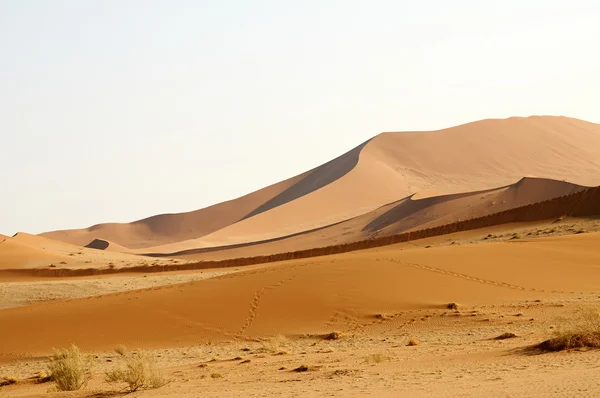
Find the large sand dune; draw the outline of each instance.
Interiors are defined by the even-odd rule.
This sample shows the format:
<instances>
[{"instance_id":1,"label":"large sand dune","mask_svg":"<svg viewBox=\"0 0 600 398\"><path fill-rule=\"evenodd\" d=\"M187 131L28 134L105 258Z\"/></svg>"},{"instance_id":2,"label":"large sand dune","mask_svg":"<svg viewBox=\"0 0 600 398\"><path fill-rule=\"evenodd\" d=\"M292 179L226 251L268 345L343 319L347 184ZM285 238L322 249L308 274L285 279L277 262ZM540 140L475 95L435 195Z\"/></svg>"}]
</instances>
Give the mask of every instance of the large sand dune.
<instances>
[{"instance_id":1,"label":"large sand dune","mask_svg":"<svg viewBox=\"0 0 600 398\"><path fill-rule=\"evenodd\" d=\"M43 234L48 237L85 246L97 238L128 248L140 249L187 241L164 250L172 251L250 242L279 237L329 225L361 215L386 204L414 194L433 191L445 195L484 190L511 184L525 176L562 180L588 186L600 185L600 125L564 117L532 117L480 121L439 131L391 133L381 134L333 161L301 175L235 200L193 212L158 216L128 224L102 224L83 230L60 231ZM426 199L422 194L404 202L414 206L415 198ZM425 219L412 221L416 225L426 225ZM405 224L385 228L406 228Z\"/></svg>"},{"instance_id":2,"label":"large sand dune","mask_svg":"<svg viewBox=\"0 0 600 398\"><path fill-rule=\"evenodd\" d=\"M54 347L77 343L87 350L109 350L120 343L136 347L157 347L193 345L203 341L266 336L278 334L321 333L333 330L358 331L372 323L378 313L393 314L417 309L442 308L449 302L458 302L467 306L490 305L507 301L548 298L553 295L574 292L585 294L598 292L597 280L600 275L600 233L564 237L481 245L454 246L429 249L401 250L396 246L305 260L297 260L202 281L138 291L16 308L0 311L0 324L11 326L0 329L0 352L5 360L18 356L47 354ZM43 339L38 333L43 329Z\"/></svg>"}]
</instances>

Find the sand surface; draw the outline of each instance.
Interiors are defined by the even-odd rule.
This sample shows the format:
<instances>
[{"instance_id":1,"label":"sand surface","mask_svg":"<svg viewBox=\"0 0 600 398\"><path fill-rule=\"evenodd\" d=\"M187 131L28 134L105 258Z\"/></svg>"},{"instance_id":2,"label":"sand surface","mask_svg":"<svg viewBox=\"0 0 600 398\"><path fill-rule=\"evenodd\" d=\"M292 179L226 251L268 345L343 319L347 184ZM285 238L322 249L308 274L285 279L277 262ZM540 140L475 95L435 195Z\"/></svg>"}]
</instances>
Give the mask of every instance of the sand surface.
<instances>
[{"instance_id":1,"label":"sand surface","mask_svg":"<svg viewBox=\"0 0 600 398\"><path fill-rule=\"evenodd\" d=\"M527 348L546 339L580 308L597 308L600 291L596 282L600 273L600 232L503 241L470 243L453 237L461 244L424 247L400 245L307 260L272 264L226 275L180 284L195 273L173 275L175 285L158 287L159 279L146 281L141 290L123 291L125 283L137 283L127 276L103 277L120 293L42 303L0 310L0 324L12 326L0 329L0 376L16 376L22 382L2 389L6 397L46 396L49 384L38 385L26 380L41 371L52 346L64 346L73 341L97 357L92 381L83 391L55 396L75 397L104 396L119 389L104 382L102 374L123 360L111 350L119 344L153 356L171 383L159 389L137 393L142 396L195 396L200 389L204 396L405 396L596 396L600 391L596 376L600 352L590 351L543 354L531 352ZM494 239L529 230L545 231L546 225L496 229ZM322 335L334 331L343 332L340 340L326 341ZM499 341L492 339L505 332L515 333L517 338ZM302 364L310 368L303 374L291 371ZM419 346L406 347L409 338L419 339ZM445 308L449 302L458 303L458 311ZM87 280L68 280L75 284Z\"/></svg>"}]
</instances>

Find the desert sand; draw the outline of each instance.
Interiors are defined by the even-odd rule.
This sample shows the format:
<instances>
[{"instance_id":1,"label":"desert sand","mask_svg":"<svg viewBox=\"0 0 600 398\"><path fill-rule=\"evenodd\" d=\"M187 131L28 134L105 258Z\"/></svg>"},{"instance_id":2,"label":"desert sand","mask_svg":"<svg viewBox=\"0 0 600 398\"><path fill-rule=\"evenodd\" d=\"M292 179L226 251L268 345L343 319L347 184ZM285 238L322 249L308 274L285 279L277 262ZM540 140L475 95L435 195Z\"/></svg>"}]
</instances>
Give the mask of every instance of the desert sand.
<instances>
[{"instance_id":1,"label":"desert sand","mask_svg":"<svg viewBox=\"0 0 600 398\"><path fill-rule=\"evenodd\" d=\"M84 229L0 237L0 395L8 397L97 397L122 395L122 386L107 383L103 374L128 358L144 353L155 362L168 382L163 387L136 392L135 396L341 396L600 396L600 385L596 376L600 352L589 348L547 354L534 347L578 320L580 310L597 311L600 294L600 189L600 167L600 125L567 117L538 117L485 120L438 131L383 133L324 165L240 198L188 213L158 215L130 223L100 224ZM56 393L51 382L39 383L39 373L45 371L54 348L75 344L94 361L91 381L81 391ZM495 339L506 332L514 334L503 340Z\"/></svg>"},{"instance_id":2,"label":"desert sand","mask_svg":"<svg viewBox=\"0 0 600 398\"><path fill-rule=\"evenodd\" d=\"M180 284L156 286L85 298L73 298L0 310L0 324L12 327L0 329L1 372L27 379L43 369L43 358L55 347L74 343L99 357L97 373L87 390L67 396L85 396L113 390L103 383L101 372L119 358L110 350L120 344L155 355L164 366L172 382L159 390L142 392L144 396L193 396L198 387L210 397L222 394L255 396L280 394L318 396L326 391L332 396L394 395L400 391L412 396L465 394L479 396L506 391L525 396L569 395L570 389L555 377L579 372L578 387L594 395L600 388L587 369L599 359L597 352L530 354L526 348L549 337L562 316L569 317L581 306L596 305L600 292L596 282L600 263L600 232L497 242L426 247L397 245L313 259L284 262ZM3 388L7 396L34 396L46 394L47 386L25 382ZM502 342L492 339L507 331L519 337ZM322 336L333 331L341 332L341 339L327 342ZM304 374L291 371L303 363L311 369ZM409 337L419 339L419 346L405 347ZM457 303L458 311L446 308L448 303ZM522 384L532 377L533 383Z\"/></svg>"}]
</instances>

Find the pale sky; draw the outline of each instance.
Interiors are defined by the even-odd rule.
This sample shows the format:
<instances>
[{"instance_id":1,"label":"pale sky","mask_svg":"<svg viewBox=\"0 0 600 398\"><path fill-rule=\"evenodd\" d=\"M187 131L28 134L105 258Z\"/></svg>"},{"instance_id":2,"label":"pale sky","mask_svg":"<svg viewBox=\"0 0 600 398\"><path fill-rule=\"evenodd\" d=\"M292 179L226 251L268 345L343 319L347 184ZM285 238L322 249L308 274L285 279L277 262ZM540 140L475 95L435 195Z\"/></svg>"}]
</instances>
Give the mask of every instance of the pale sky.
<instances>
[{"instance_id":1,"label":"pale sky","mask_svg":"<svg viewBox=\"0 0 600 398\"><path fill-rule=\"evenodd\" d=\"M600 123L600 1L555 0L453 1L314 0L283 1L53 0L0 0L0 233L10 235L18 231L37 233L57 229L86 227L100 222L127 222L157 214L193 210L236 197L300 173L332 159L382 131L423 130L442 128L481 119L538 114L571 116Z\"/></svg>"}]
</instances>

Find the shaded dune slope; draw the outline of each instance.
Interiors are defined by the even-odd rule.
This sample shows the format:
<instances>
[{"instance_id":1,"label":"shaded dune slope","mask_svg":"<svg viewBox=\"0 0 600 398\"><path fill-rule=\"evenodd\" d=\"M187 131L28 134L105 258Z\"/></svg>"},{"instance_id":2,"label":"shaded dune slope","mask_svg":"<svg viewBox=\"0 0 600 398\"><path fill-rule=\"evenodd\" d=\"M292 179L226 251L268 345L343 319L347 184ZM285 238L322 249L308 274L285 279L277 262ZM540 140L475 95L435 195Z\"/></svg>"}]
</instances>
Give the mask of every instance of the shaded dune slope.
<instances>
[{"instance_id":1,"label":"shaded dune slope","mask_svg":"<svg viewBox=\"0 0 600 398\"><path fill-rule=\"evenodd\" d=\"M542 116L538 117L485 120L437 131L421 132L383 133L342 156L309 172L235 200L190 213L157 216L130 224L105 224L85 230L53 232L45 236L84 245L96 239L104 239L126 247L156 252L174 252L192 249L246 243L281 237L333 224L374 210L383 205L420 192L433 190L444 195L489 189L510 184L526 176L563 180L589 186L600 185L600 125L570 118Z\"/></svg>"}]
</instances>

